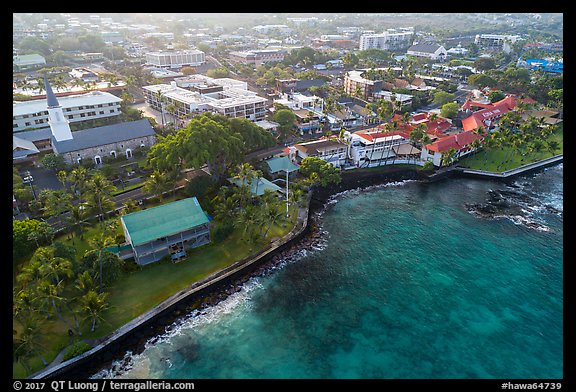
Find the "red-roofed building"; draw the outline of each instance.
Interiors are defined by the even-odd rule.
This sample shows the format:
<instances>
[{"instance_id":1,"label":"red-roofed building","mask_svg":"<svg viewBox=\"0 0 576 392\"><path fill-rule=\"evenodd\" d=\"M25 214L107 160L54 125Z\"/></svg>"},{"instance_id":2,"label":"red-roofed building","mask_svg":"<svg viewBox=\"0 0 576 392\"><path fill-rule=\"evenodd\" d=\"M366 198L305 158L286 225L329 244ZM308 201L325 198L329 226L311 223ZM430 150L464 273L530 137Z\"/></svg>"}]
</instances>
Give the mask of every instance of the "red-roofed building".
<instances>
[{"instance_id":1,"label":"red-roofed building","mask_svg":"<svg viewBox=\"0 0 576 392\"><path fill-rule=\"evenodd\" d=\"M418 125L423 124L427 127L426 133L430 136L441 136L445 135L445 132L452 127L452 123L446 119L439 116L433 121L430 120L430 113L418 113L414 114L408 124L404 124L402 116L395 114L392 119L393 121L397 121L403 129L409 135L412 130Z\"/></svg>"},{"instance_id":2,"label":"red-roofed building","mask_svg":"<svg viewBox=\"0 0 576 392\"><path fill-rule=\"evenodd\" d=\"M502 102L491 107L474 112L469 117L462 119L462 127L464 131L471 131L480 127L488 131L495 129L498 121L504 114L511 110L509 101L503 102Z\"/></svg>"},{"instance_id":3,"label":"red-roofed building","mask_svg":"<svg viewBox=\"0 0 576 392\"><path fill-rule=\"evenodd\" d=\"M462 157L474 150L470 145L474 140L483 139L483 138L471 131L465 131L457 134L446 136L438 139L432 143L426 145L422 148L421 157L422 161L432 161L435 166L441 167L442 153L454 148L457 152L456 157Z\"/></svg>"}]
</instances>

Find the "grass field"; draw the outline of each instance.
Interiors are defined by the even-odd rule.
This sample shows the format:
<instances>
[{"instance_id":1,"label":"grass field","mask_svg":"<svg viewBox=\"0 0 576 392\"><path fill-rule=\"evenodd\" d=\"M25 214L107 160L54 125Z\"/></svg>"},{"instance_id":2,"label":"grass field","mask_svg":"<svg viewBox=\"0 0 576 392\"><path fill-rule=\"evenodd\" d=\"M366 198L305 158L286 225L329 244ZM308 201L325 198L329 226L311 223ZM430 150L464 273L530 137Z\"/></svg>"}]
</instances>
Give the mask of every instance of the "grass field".
<instances>
[{"instance_id":1,"label":"grass field","mask_svg":"<svg viewBox=\"0 0 576 392\"><path fill-rule=\"evenodd\" d=\"M540 152L529 154L523 156L517 153L516 154L508 147L495 149L482 150L475 154L462 158L457 162L460 166L472 169L496 172L503 172L509 170L534 162L554 156L551 152L544 150ZM559 149L555 151L554 155L563 154L563 128L561 125L558 130L549 136L548 141L553 140L559 142Z\"/></svg>"}]
</instances>

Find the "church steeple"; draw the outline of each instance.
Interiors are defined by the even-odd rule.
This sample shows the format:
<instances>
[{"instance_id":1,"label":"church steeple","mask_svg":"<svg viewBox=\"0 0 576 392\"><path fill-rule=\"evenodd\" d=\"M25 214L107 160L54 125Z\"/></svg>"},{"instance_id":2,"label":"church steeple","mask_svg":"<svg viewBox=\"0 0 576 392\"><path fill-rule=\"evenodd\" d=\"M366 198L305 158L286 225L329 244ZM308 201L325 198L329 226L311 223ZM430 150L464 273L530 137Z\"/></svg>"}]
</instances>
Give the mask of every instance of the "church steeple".
<instances>
[{"instance_id":1,"label":"church steeple","mask_svg":"<svg viewBox=\"0 0 576 392\"><path fill-rule=\"evenodd\" d=\"M48 108L53 108L58 107L60 106L58 101L45 75L44 80L45 88L47 100L47 104Z\"/></svg>"},{"instance_id":2,"label":"church steeple","mask_svg":"<svg viewBox=\"0 0 576 392\"><path fill-rule=\"evenodd\" d=\"M58 141L68 140L73 139L68 120L64 115L63 110L55 96L49 83L46 77L44 78L47 101L48 117L49 117L48 122L50 126L53 137Z\"/></svg>"}]
</instances>

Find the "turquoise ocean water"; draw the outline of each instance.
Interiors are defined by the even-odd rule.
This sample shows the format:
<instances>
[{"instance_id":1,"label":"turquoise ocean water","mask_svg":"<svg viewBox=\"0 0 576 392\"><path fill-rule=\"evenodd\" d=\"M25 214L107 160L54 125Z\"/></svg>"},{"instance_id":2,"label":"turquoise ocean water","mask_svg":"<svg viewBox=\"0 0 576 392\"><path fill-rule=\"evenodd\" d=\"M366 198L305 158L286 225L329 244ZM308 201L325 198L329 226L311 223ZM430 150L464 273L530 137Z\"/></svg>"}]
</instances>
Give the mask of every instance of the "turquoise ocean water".
<instances>
[{"instance_id":1,"label":"turquoise ocean water","mask_svg":"<svg viewBox=\"0 0 576 392\"><path fill-rule=\"evenodd\" d=\"M242 289L214 307L193 314L172 326L166 334L152 339L140 355L128 355L129 369L117 375L104 368L94 378L205 378L420 379L563 378L563 267L563 164L530 175L519 177L511 184L473 179L452 179L430 184L410 181L345 192L331 200L320 218L323 235L321 245L305 251L265 276L251 278ZM484 203L489 189L511 190L524 196L523 215L489 219L477 217L465 207L467 203Z\"/></svg>"}]
</instances>

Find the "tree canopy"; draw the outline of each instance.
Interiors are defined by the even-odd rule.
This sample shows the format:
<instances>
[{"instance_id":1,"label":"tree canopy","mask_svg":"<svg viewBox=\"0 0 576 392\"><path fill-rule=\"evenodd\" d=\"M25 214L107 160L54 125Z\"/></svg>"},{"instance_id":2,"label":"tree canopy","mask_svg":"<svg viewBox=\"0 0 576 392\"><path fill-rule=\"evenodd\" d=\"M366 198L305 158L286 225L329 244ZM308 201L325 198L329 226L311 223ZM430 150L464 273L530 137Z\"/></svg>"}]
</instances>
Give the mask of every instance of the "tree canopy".
<instances>
[{"instance_id":1,"label":"tree canopy","mask_svg":"<svg viewBox=\"0 0 576 392\"><path fill-rule=\"evenodd\" d=\"M157 143L151 147L148 156L148 163L155 169L161 172L170 171L176 167L181 168L200 168L207 165L211 174L218 180L227 172L228 168L240 162L246 153L255 150L272 146L274 142L272 136L262 129L245 119L231 119L217 114L205 113L193 118L187 126L176 132L163 137L159 137Z\"/></svg>"},{"instance_id":2,"label":"tree canopy","mask_svg":"<svg viewBox=\"0 0 576 392\"><path fill-rule=\"evenodd\" d=\"M341 181L341 175L339 169L327 162L317 157L307 157L302 162L300 168L301 173L314 183L320 184L322 187L332 183L336 184Z\"/></svg>"}]
</instances>

